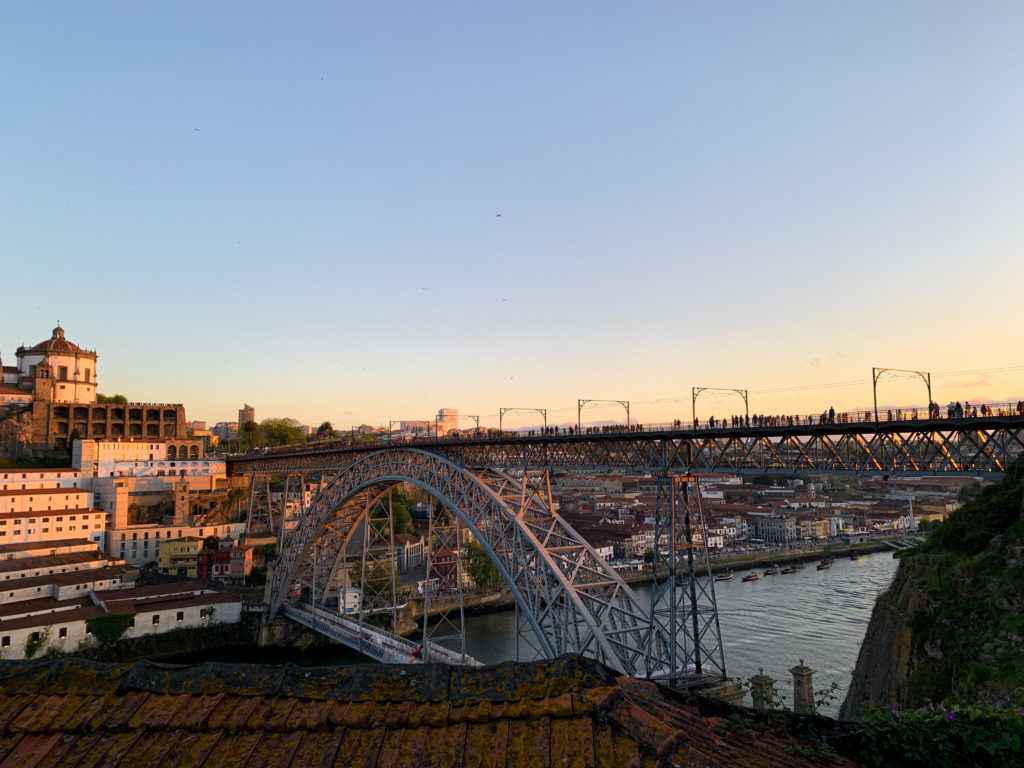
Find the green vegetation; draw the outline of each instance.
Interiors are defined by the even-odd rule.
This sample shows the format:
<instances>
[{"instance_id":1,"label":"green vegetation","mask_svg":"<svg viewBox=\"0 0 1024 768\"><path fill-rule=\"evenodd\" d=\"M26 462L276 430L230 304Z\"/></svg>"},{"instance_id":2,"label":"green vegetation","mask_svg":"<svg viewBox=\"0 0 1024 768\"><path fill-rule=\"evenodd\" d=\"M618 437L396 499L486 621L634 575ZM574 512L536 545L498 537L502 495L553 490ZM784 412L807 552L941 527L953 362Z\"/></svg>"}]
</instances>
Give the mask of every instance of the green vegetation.
<instances>
[{"instance_id":1,"label":"green vegetation","mask_svg":"<svg viewBox=\"0 0 1024 768\"><path fill-rule=\"evenodd\" d=\"M948 708L931 705L902 714L894 708L872 708L859 720L856 747L852 756L863 765L884 767L897 766L904 768L952 768L1020 765L1020 751L1024 741L1024 718L1021 711L1000 700L992 705Z\"/></svg>"},{"instance_id":2,"label":"green vegetation","mask_svg":"<svg viewBox=\"0 0 1024 768\"><path fill-rule=\"evenodd\" d=\"M493 590L501 586L503 580L497 568L483 547L475 541L469 541L466 545L466 556L464 560L465 570L481 590Z\"/></svg>"},{"instance_id":3,"label":"green vegetation","mask_svg":"<svg viewBox=\"0 0 1024 768\"><path fill-rule=\"evenodd\" d=\"M40 632L31 634L25 641L24 653L26 659L31 659L41 650L47 645L50 635L50 629L48 627Z\"/></svg>"},{"instance_id":4,"label":"green vegetation","mask_svg":"<svg viewBox=\"0 0 1024 768\"><path fill-rule=\"evenodd\" d=\"M393 562L390 575L388 565L382 561L375 561L367 564L366 583L363 591L367 596L383 594L389 591L392 581L397 585L398 581L397 565ZM363 588L363 561L356 561L349 567L349 582L351 587L356 589Z\"/></svg>"},{"instance_id":5,"label":"green vegetation","mask_svg":"<svg viewBox=\"0 0 1024 768\"><path fill-rule=\"evenodd\" d=\"M97 617L86 619L86 627L100 646L111 646L118 642L130 627L134 618L134 614L106 614Z\"/></svg>"},{"instance_id":6,"label":"green vegetation","mask_svg":"<svg viewBox=\"0 0 1024 768\"><path fill-rule=\"evenodd\" d=\"M7 469L55 468L68 466L68 454L48 454L40 456L32 456L23 454L12 458L0 458L0 468Z\"/></svg>"},{"instance_id":7,"label":"green vegetation","mask_svg":"<svg viewBox=\"0 0 1024 768\"><path fill-rule=\"evenodd\" d=\"M411 509L414 504L413 499L399 488L398 487L391 489L391 501L393 517L394 533L399 534L404 533L408 533L412 522Z\"/></svg>"},{"instance_id":8,"label":"green vegetation","mask_svg":"<svg viewBox=\"0 0 1024 768\"><path fill-rule=\"evenodd\" d=\"M116 394L109 396L99 393L97 393L97 403L124 404L128 404L128 399L122 394Z\"/></svg>"},{"instance_id":9,"label":"green vegetation","mask_svg":"<svg viewBox=\"0 0 1024 768\"><path fill-rule=\"evenodd\" d=\"M907 619L913 635L912 663L906 686L906 702L911 707L925 706L930 702L945 702L947 706L970 707L1002 700L1017 706L1024 705L1024 527L1021 480L1024 475L1024 458L1013 464L999 483L979 491L973 500L955 512L932 533L927 543L901 554L904 568L922 596Z\"/></svg>"}]
</instances>

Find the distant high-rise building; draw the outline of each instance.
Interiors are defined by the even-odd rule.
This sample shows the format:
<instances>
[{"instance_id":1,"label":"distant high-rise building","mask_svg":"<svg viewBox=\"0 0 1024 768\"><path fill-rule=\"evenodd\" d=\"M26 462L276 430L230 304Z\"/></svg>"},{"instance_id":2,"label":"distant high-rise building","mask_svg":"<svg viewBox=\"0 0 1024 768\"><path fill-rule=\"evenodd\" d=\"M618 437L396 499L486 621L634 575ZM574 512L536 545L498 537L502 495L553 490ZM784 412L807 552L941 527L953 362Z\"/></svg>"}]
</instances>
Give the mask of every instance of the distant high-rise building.
<instances>
[{"instance_id":1,"label":"distant high-rise building","mask_svg":"<svg viewBox=\"0 0 1024 768\"><path fill-rule=\"evenodd\" d=\"M437 420L440 424L440 432L443 434L449 431L458 429L459 423L459 413L458 409L442 408L438 411Z\"/></svg>"},{"instance_id":2,"label":"distant high-rise building","mask_svg":"<svg viewBox=\"0 0 1024 768\"><path fill-rule=\"evenodd\" d=\"M255 421L255 409L251 406L247 404L244 404L242 409L238 410L238 425L240 429L247 423Z\"/></svg>"},{"instance_id":3,"label":"distant high-rise building","mask_svg":"<svg viewBox=\"0 0 1024 768\"><path fill-rule=\"evenodd\" d=\"M218 422L210 431L221 440L226 441L238 436L238 424L235 422Z\"/></svg>"}]
</instances>

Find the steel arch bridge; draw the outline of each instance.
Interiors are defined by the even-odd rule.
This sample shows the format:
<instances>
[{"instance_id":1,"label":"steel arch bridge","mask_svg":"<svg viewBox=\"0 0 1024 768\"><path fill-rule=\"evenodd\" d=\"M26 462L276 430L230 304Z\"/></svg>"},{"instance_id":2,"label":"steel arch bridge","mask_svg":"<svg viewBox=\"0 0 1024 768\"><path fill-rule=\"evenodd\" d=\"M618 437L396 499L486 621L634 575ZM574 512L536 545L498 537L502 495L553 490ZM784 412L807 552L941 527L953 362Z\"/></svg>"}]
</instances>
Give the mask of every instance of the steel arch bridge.
<instances>
[{"instance_id":1,"label":"steel arch bridge","mask_svg":"<svg viewBox=\"0 0 1024 768\"><path fill-rule=\"evenodd\" d=\"M716 472L748 473L799 472L889 474L998 474L1024 452L1024 416L1003 414L993 417L763 427L614 432L597 434L493 435L473 439L417 441L415 445L325 443L228 458L231 474L310 473L332 476L285 542L270 584L270 616L282 612L338 639L360 636L350 625L325 627L315 588L311 607L286 599L292 584L324 585L336 582L345 552L373 504L394 484L407 482L429 491L474 535L497 566L545 656L571 651L588 654L627 674L649 677L667 673L675 685L681 678L711 682L725 677L725 666L712 581L693 578L698 560L708 566L707 549L694 543L702 540L702 513L690 514L685 489L691 473ZM655 588L651 606L642 603L586 542L551 510L550 492L543 489L549 470L645 472L658 477L657 525L669 530L668 580Z\"/></svg>"},{"instance_id":2,"label":"steel arch bridge","mask_svg":"<svg viewBox=\"0 0 1024 768\"><path fill-rule=\"evenodd\" d=\"M344 555L361 525L367 525L370 506L396 483L410 483L429 492L468 529L496 565L545 656L553 657L569 651L590 656L633 677L669 677L672 683L685 672L691 683L710 684L724 679L724 661L713 595L689 579L693 609L670 616L641 600L592 547L552 510L546 472L539 477L496 470L469 471L446 458L420 449L396 448L366 454L339 472L311 502L286 541L270 580L269 613L272 618L285 606L294 583L328 585L338 578ZM311 600L313 612L323 598L314 588ZM671 540L682 540L682 531L671 530ZM691 548L689 561L691 576L694 564ZM692 525L704 525L697 514ZM683 632L683 619L692 630Z\"/></svg>"}]
</instances>

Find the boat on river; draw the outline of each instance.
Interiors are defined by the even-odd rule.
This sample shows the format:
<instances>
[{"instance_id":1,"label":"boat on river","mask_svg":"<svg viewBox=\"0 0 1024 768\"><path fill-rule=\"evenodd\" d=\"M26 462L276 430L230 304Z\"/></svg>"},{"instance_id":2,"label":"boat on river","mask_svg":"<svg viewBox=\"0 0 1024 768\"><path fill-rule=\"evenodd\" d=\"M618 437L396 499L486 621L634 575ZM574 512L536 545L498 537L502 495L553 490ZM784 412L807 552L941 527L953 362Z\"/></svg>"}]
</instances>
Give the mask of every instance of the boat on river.
<instances>
[{"instance_id":1,"label":"boat on river","mask_svg":"<svg viewBox=\"0 0 1024 768\"><path fill-rule=\"evenodd\" d=\"M817 570L822 570L830 568L832 564L832 559L827 559L821 561L817 566Z\"/></svg>"},{"instance_id":2,"label":"boat on river","mask_svg":"<svg viewBox=\"0 0 1024 768\"><path fill-rule=\"evenodd\" d=\"M753 572L741 578L743 582L758 580L761 576L758 574Z\"/></svg>"},{"instance_id":3,"label":"boat on river","mask_svg":"<svg viewBox=\"0 0 1024 768\"><path fill-rule=\"evenodd\" d=\"M766 576L774 575L778 574L778 565L772 565L769 569L765 570L763 575Z\"/></svg>"},{"instance_id":4,"label":"boat on river","mask_svg":"<svg viewBox=\"0 0 1024 768\"><path fill-rule=\"evenodd\" d=\"M797 572L798 568L796 566L790 565L781 571L782 574L789 574Z\"/></svg>"},{"instance_id":5,"label":"boat on river","mask_svg":"<svg viewBox=\"0 0 1024 768\"><path fill-rule=\"evenodd\" d=\"M732 571L729 571L725 573L720 573L715 576L715 581L724 581L732 579L734 575Z\"/></svg>"}]
</instances>

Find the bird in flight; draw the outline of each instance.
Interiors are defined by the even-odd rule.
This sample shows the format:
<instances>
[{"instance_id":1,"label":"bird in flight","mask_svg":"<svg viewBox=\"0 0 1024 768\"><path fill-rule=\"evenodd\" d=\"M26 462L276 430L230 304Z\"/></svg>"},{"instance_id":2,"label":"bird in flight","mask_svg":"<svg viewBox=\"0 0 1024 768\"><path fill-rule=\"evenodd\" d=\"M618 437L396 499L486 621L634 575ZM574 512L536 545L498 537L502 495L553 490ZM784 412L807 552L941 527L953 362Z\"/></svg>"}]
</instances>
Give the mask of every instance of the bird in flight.
<instances>
[{"instance_id":1,"label":"bird in flight","mask_svg":"<svg viewBox=\"0 0 1024 768\"><path fill-rule=\"evenodd\" d=\"M503 214L500 213L496 214L496 217L501 217L502 215Z\"/></svg>"}]
</instances>

